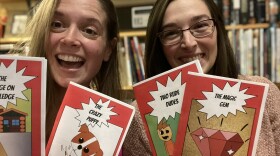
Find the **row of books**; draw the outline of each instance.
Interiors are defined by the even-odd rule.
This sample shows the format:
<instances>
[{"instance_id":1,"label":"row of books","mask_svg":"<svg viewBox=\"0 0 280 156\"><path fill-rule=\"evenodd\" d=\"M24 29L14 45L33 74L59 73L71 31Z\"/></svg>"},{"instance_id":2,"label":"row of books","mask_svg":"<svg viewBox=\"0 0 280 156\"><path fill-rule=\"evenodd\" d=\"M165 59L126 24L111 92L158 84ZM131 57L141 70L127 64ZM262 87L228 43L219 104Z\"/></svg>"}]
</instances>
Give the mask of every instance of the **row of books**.
<instances>
[{"instance_id":1,"label":"row of books","mask_svg":"<svg viewBox=\"0 0 280 156\"><path fill-rule=\"evenodd\" d=\"M238 66L240 73L246 75L257 75L261 76L266 77L273 82L280 83L280 29L275 25L271 25L267 28L243 29L234 29L228 30L228 34L233 48L235 53ZM121 71L122 86L129 87L138 82L144 79L144 71L143 62L145 43L139 42L139 38L136 36L125 36L119 46L120 71Z\"/></svg>"},{"instance_id":2,"label":"row of books","mask_svg":"<svg viewBox=\"0 0 280 156\"><path fill-rule=\"evenodd\" d=\"M266 77L272 81L279 83L280 81L280 28L272 26L265 29L264 28L256 29L246 29L232 30L228 31L229 37L231 39L231 43L235 53L240 73L246 75L258 75Z\"/></svg>"},{"instance_id":3,"label":"row of books","mask_svg":"<svg viewBox=\"0 0 280 156\"><path fill-rule=\"evenodd\" d=\"M145 76L143 58L144 60L144 52L145 44L142 42L138 40L140 39L136 36L132 36L132 37L125 36L119 46L119 58L121 75L122 82L122 86L132 86L133 84L143 80Z\"/></svg>"},{"instance_id":4,"label":"row of books","mask_svg":"<svg viewBox=\"0 0 280 156\"><path fill-rule=\"evenodd\" d=\"M278 6L280 5L280 0L214 0L217 5L222 13L224 17L225 23L226 25L235 24L261 23L270 22L280 21L280 18Z\"/></svg>"}]
</instances>

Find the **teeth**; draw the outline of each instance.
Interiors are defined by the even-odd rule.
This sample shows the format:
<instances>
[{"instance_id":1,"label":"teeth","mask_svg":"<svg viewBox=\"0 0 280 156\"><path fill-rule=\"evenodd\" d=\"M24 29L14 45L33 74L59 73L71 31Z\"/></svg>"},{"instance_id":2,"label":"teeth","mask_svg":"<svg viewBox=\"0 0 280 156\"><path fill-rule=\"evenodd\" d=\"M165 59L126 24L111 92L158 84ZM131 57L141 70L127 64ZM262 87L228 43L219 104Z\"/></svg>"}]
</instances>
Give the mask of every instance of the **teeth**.
<instances>
[{"instance_id":1,"label":"teeth","mask_svg":"<svg viewBox=\"0 0 280 156\"><path fill-rule=\"evenodd\" d=\"M81 62L82 60L82 58L70 55L58 55L58 58L64 61L73 62Z\"/></svg>"},{"instance_id":2,"label":"teeth","mask_svg":"<svg viewBox=\"0 0 280 156\"><path fill-rule=\"evenodd\" d=\"M186 62L190 62L201 58L202 56L203 55L198 55L193 57L187 58L185 58L184 61Z\"/></svg>"}]
</instances>

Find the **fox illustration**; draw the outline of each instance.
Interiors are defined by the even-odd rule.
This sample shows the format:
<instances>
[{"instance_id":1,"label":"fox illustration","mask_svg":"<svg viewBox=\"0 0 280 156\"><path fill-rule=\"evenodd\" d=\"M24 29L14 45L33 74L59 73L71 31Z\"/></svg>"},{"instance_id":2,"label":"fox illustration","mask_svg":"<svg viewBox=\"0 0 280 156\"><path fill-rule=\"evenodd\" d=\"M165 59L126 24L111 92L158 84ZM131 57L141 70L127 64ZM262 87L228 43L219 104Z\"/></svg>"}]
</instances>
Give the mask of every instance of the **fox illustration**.
<instances>
[{"instance_id":1,"label":"fox illustration","mask_svg":"<svg viewBox=\"0 0 280 156\"><path fill-rule=\"evenodd\" d=\"M103 156L103 152L102 149L101 149L98 141L94 134L90 132L87 125L86 124L82 124L79 130L80 133L73 137L72 141L71 139L72 147L73 151L71 152L72 154L74 153L78 156Z\"/></svg>"}]
</instances>

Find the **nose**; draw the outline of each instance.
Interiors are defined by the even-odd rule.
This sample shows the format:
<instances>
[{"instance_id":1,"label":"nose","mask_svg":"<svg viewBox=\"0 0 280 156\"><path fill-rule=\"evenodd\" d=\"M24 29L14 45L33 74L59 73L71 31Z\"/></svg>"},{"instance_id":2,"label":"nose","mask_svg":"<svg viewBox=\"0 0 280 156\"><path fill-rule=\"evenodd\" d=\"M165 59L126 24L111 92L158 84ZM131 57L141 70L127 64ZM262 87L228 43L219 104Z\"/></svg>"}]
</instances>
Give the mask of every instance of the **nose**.
<instances>
[{"instance_id":1,"label":"nose","mask_svg":"<svg viewBox=\"0 0 280 156\"><path fill-rule=\"evenodd\" d=\"M64 35L61 40L62 43L68 46L75 47L79 47L81 45L79 39L79 29L74 26L70 26L64 33Z\"/></svg>"},{"instance_id":2,"label":"nose","mask_svg":"<svg viewBox=\"0 0 280 156\"><path fill-rule=\"evenodd\" d=\"M181 43L181 46L185 48L191 48L197 45L196 39L191 33L189 30L185 30L187 31L183 31Z\"/></svg>"}]
</instances>

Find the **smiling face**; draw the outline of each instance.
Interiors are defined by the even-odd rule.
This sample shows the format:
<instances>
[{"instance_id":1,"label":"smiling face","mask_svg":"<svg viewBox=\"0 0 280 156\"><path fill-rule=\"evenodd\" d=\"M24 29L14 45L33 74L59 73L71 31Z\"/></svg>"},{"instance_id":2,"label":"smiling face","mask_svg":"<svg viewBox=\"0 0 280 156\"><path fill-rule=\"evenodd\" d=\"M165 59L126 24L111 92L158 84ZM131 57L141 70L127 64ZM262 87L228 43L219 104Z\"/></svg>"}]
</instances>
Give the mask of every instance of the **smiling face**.
<instances>
[{"instance_id":1,"label":"smiling face","mask_svg":"<svg viewBox=\"0 0 280 156\"><path fill-rule=\"evenodd\" d=\"M160 139L164 141L168 141L172 139L172 131L170 127L168 126L161 129L156 130L158 131L158 135Z\"/></svg>"},{"instance_id":2,"label":"smiling face","mask_svg":"<svg viewBox=\"0 0 280 156\"><path fill-rule=\"evenodd\" d=\"M213 33L205 37L201 38L196 38L191 34L189 30L183 32L183 37L182 41L176 44L172 45L163 45L163 49L165 57L166 57L168 62L172 68L176 67L194 60L198 58L205 74L211 69L215 62L217 55L217 33L215 29ZM212 18L208 8L205 3L201 0L174 0L168 6L164 16L163 21L162 29L165 30L182 29L186 29L190 27L194 24L200 21L210 19Z\"/></svg>"},{"instance_id":3,"label":"smiling face","mask_svg":"<svg viewBox=\"0 0 280 156\"><path fill-rule=\"evenodd\" d=\"M52 21L50 34L48 42L46 44L46 56L49 63L52 76L58 85L62 87L67 87L69 82L72 81L83 85L87 87L94 76L98 73L103 61L108 61L111 53L106 37L107 34L106 29L106 15L101 6L98 0L79 0L78 2L75 0L61 0L56 10Z\"/></svg>"}]
</instances>

